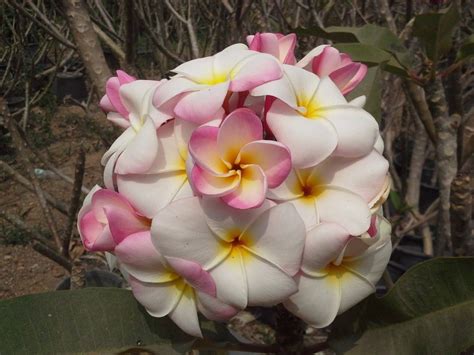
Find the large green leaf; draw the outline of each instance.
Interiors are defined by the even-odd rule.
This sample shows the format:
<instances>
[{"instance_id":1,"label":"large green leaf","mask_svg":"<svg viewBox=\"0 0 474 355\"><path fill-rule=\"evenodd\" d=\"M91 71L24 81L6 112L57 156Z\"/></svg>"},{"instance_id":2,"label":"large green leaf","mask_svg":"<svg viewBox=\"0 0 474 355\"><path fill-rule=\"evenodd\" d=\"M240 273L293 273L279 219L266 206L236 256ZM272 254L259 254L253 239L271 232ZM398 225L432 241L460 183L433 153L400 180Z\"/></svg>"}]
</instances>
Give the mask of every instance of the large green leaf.
<instances>
[{"instance_id":1,"label":"large green leaf","mask_svg":"<svg viewBox=\"0 0 474 355\"><path fill-rule=\"evenodd\" d=\"M351 100L362 95L365 95L367 100L364 109L366 110L374 116L379 123L381 119L381 75L379 66L373 66L368 68L367 74L361 83L348 95L347 99Z\"/></svg>"},{"instance_id":2,"label":"large green leaf","mask_svg":"<svg viewBox=\"0 0 474 355\"><path fill-rule=\"evenodd\" d=\"M129 290L106 288L88 288L74 291L61 291L25 296L0 302L0 354L47 354L91 352L110 353L132 348L145 347L165 354L181 353L190 349L195 339L182 332L168 317L160 318L153 318L139 305ZM206 338L224 343L231 338L224 326L220 327L214 323L206 321L201 323Z\"/></svg>"},{"instance_id":3,"label":"large green leaf","mask_svg":"<svg viewBox=\"0 0 474 355\"><path fill-rule=\"evenodd\" d=\"M330 346L339 353L356 354L399 354L408 355L431 354L456 355L474 345L474 258L439 258L419 264L411 269L400 279L386 296L379 298L372 296L337 319L330 340Z\"/></svg>"},{"instance_id":4,"label":"large green leaf","mask_svg":"<svg viewBox=\"0 0 474 355\"><path fill-rule=\"evenodd\" d=\"M445 54L448 52L452 44L452 34L460 19L458 10L454 2L449 8L439 12L419 15L415 17L413 32L414 35L419 38L423 45L426 55L435 63Z\"/></svg>"}]
</instances>

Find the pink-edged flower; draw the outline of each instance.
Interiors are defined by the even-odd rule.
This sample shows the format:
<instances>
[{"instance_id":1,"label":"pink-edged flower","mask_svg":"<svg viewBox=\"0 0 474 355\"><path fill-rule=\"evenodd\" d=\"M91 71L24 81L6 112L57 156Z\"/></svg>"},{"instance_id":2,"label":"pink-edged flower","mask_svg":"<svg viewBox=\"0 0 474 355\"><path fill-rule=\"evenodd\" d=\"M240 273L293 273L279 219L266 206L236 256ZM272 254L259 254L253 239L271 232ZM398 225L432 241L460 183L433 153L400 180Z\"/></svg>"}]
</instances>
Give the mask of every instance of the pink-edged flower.
<instances>
[{"instance_id":1,"label":"pink-edged flower","mask_svg":"<svg viewBox=\"0 0 474 355\"><path fill-rule=\"evenodd\" d=\"M280 78L282 74L280 63L270 55L249 50L245 44L235 44L212 56L192 60L178 66L172 71L178 74L158 89L154 99L154 105L159 106L178 96L179 100L174 108L174 113L176 117L202 124L214 119L223 110L222 106L229 92L241 92L249 90L266 82Z\"/></svg>"},{"instance_id":2,"label":"pink-edged flower","mask_svg":"<svg viewBox=\"0 0 474 355\"><path fill-rule=\"evenodd\" d=\"M142 231L149 230L151 221L139 214L125 198L114 191L103 189L96 185L86 197L82 207L79 212L77 225L84 247L90 251L112 251L116 245L129 235L135 233Z\"/></svg>"},{"instance_id":3,"label":"pink-edged flower","mask_svg":"<svg viewBox=\"0 0 474 355\"><path fill-rule=\"evenodd\" d=\"M281 302L296 291L296 286L292 276L299 270L305 235L304 224L292 204L275 205L267 200L258 208L243 210L234 209L218 199L194 197L173 202L167 208L160 210L153 220L152 227L152 239L155 246L165 258L178 258L195 262L208 272L215 282L217 299L242 310L248 306L270 306Z\"/></svg>"},{"instance_id":4,"label":"pink-edged flower","mask_svg":"<svg viewBox=\"0 0 474 355\"><path fill-rule=\"evenodd\" d=\"M121 86L137 80L135 77L129 75L125 72L121 70L116 71L117 76L109 78L106 84L106 93L100 101L100 106L107 114L107 118L114 123L123 128L127 128L131 125L127 118L129 113L128 109L122 102L119 92Z\"/></svg>"},{"instance_id":5,"label":"pink-edged flower","mask_svg":"<svg viewBox=\"0 0 474 355\"><path fill-rule=\"evenodd\" d=\"M346 230L336 223L322 223L310 230L307 235L301 270L295 278L298 284L298 292L291 296L283 303L287 309L306 322L317 327L324 327L330 324L337 315L344 312L374 292L376 283L380 278L387 265L391 254L390 225L382 216L376 216L379 220L377 237L363 239L351 236Z\"/></svg>"},{"instance_id":6,"label":"pink-edged flower","mask_svg":"<svg viewBox=\"0 0 474 355\"><path fill-rule=\"evenodd\" d=\"M286 145L290 150L294 166L304 168L316 165L331 155L350 157L359 157L367 154L371 151L378 136L378 125L375 119L367 112L358 106L350 105L337 87L329 77L320 78L314 74L303 69L294 66L284 65L284 76L280 79L269 82L250 91L253 96L261 96L268 95L276 98L267 112L266 119L268 126L278 141Z\"/></svg>"},{"instance_id":7,"label":"pink-edged flower","mask_svg":"<svg viewBox=\"0 0 474 355\"><path fill-rule=\"evenodd\" d=\"M267 197L276 201L289 201L294 204L304 221L308 230L320 223L337 223L347 230L351 235L360 235L369 229L371 216L371 208L376 201L380 200L382 191L386 190L388 163L386 159L374 150L369 154L360 158L348 158L332 156L316 166L305 169L294 169L279 187L269 190Z\"/></svg>"},{"instance_id":8,"label":"pink-edged flower","mask_svg":"<svg viewBox=\"0 0 474 355\"><path fill-rule=\"evenodd\" d=\"M270 54L279 60L281 63L286 64L295 65L296 60L294 52L297 40L296 35L292 33L287 35L285 35L278 33L257 33L254 35L249 35L246 39L250 50Z\"/></svg>"},{"instance_id":9,"label":"pink-edged flower","mask_svg":"<svg viewBox=\"0 0 474 355\"><path fill-rule=\"evenodd\" d=\"M208 319L221 321L227 320L237 313L237 309L221 301L216 298L216 285L209 273L202 269L200 265L195 262L177 258L164 258L155 248L151 239L150 230L130 235L115 247L115 254L130 284L135 297L146 309L149 314L155 317L169 316L182 330L191 335L202 338L197 312L199 311Z\"/></svg>"},{"instance_id":10,"label":"pink-edged flower","mask_svg":"<svg viewBox=\"0 0 474 355\"><path fill-rule=\"evenodd\" d=\"M316 47L312 50L302 59L295 65L306 69L321 77L329 76L341 91L345 95L351 92L364 78L367 72L367 66L359 62L353 62L349 55L345 53L340 53L336 48L326 45Z\"/></svg>"},{"instance_id":11,"label":"pink-edged flower","mask_svg":"<svg viewBox=\"0 0 474 355\"><path fill-rule=\"evenodd\" d=\"M225 118L220 128L205 126L196 129L190 139L189 149L195 164L192 170L191 177L193 185L200 194L219 197L226 203L234 208L243 209L256 207L263 203L268 187L273 188L278 186L284 181L291 169L291 159L289 151L283 144L273 141L263 140L263 129L262 122L254 112L245 108L241 108L234 111Z\"/></svg>"}]
</instances>

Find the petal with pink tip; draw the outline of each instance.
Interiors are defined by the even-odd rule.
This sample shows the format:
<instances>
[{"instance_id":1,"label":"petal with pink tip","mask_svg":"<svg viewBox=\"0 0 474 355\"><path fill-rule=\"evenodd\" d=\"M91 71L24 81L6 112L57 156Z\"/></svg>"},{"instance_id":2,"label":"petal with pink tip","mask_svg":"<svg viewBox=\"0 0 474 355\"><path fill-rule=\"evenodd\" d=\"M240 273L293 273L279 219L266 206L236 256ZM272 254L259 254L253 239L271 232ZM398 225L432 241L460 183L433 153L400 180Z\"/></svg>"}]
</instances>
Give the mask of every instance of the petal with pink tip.
<instances>
[{"instance_id":1,"label":"petal with pink tip","mask_svg":"<svg viewBox=\"0 0 474 355\"><path fill-rule=\"evenodd\" d=\"M101 99L99 103L100 108L106 113L114 111L116 111L115 107L113 105L107 95L104 95ZM124 117L122 115L117 112L114 113L117 113L120 117Z\"/></svg>"},{"instance_id":2,"label":"petal with pink tip","mask_svg":"<svg viewBox=\"0 0 474 355\"><path fill-rule=\"evenodd\" d=\"M247 59L254 56L256 52L249 51L247 46L241 43L237 43L230 46L219 52L213 56L213 65L214 79L222 80L226 80L230 79L237 73L239 65L246 62L246 58Z\"/></svg>"},{"instance_id":3,"label":"petal with pink tip","mask_svg":"<svg viewBox=\"0 0 474 355\"><path fill-rule=\"evenodd\" d=\"M336 186L349 190L361 196L367 203L374 199L383 187L388 170L388 161L374 150L367 155L360 158L329 157L314 169L314 173L322 184Z\"/></svg>"},{"instance_id":4,"label":"petal with pink tip","mask_svg":"<svg viewBox=\"0 0 474 355\"><path fill-rule=\"evenodd\" d=\"M144 217L138 216L134 213L130 213L130 211L112 206L105 206L104 209L107 217L109 228L115 243L118 244L122 242L126 238L130 235L138 232L148 230L151 222Z\"/></svg>"},{"instance_id":5,"label":"petal with pink tip","mask_svg":"<svg viewBox=\"0 0 474 355\"><path fill-rule=\"evenodd\" d=\"M242 147L246 144L263 138L263 127L260 119L252 110L245 108L239 108L228 115L224 120L219 130L217 137L217 146L220 157L230 164L234 163Z\"/></svg>"},{"instance_id":6,"label":"petal with pink tip","mask_svg":"<svg viewBox=\"0 0 474 355\"><path fill-rule=\"evenodd\" d=\"M294 52L296 45L297 39L295 33L291 33L278 39L279 45L279 52L280 60L283 64L296 65L296 60Z\"/></svg>"},{"instance_id":7,"label":"petal with pink tip","mask_svg":"<svg viewBox=\"0 0 474 355\"><path fill-rule=\"evenodd\" d=\"M137 80L136 78L126 73L125 71L121 70L117 70L116 73L120 83L122 85L126 84L133 81Z\"/></svg>"},{"instance_id":8,"label":"petal with pink tip","mask_svg":"<svg viewBox=\"0 0 474 355\"><path fill-rule=\"evenodd\" d=\"M331 46L326 46L323 50L319 55L315 57L312 63L312 72L316 74L321 77L330 75L334 71L341 66L341 60L339 51Z\"/></svg>"},{"instance_id":9,"label":"petal with pink tip","mask_svg":"<svg viewBox=\"0 0 474 355\"><path fill-rule=\"evenodd\" d=\"M157 249L166 257L174 257L196 262L206 270L222 260L226 254L221 240L210 231L203 212L200 206L199 197L177 200L158 212L153 220L151 231L152 231L152 240Z\"/></svg>"},{"instance_id":10,"label":"petal with pink tip","mask_svg":"<svg viewBox=\"0 0 474 355\"><path fill-rule=\"evenodd\" d=\"M312 65L313 59L317 56L321 54L324 49L325 48L329 46L327 45L321 45L314 48L303 57L296 65L297 67L302 68L309 71L312 71Z\"/></svg>"},{"instance_id":11,"label":"petal with pink tip","mask_svg":"<svg viewBox=\"0 0 474 355\"><path fill-rule=\"evenodd\" d=\"M343 227L352 235L360 235L369 229L370 224L371 214L367 203L360 196L349 191L341 188L326 185L322 187L323 192L316 197L316 206L319 216L321 222L329 222L336 223Z\"/></svg>"},{"instance_id":12,"label":"petal with pink tip","mask_svg":"<svg viewBox=\"0 0 474 355\"><path fill-rule=\"evenodd\" d=\"M120 87L121 85L119 79L116 77L111 77L106 83L106 94L109 100L116 112L120 113L123 117L127 117L129 112L127 108L123 105L122 100L119 93Z\"/></svg>"},{"instance_id":13,"label":"petal with pink tip","mask_svg":"<svg viewBox=\"0 0 474 355\"><path fill-rule=\"evenodd\" d=\"M106 208L111 209L120 209L129 214L133 216L135 214L133 208L130 204L125 197L112 190L105 189L101 189L94 193L91 199L92 207L95 217L98 221L104 224L108 224L108 220L105 211Z\"/></svg>"},{"instance_id":14,"label":"petal with pink tip","mask_svg":"<svg viewBox=\"0 0 474 355\"><path fill-rule=\"evenodd\" d=\"M200 201L200 204L205 216L208 225L212 232L227 242L231 242L237 237L261 214L266 210L275 205L275 203L268 200L265 200L261 206L257 208L242 210L235 209L229 206L219 199L203 197Z\"/></svg>"},{"instance_id":15,"label":"petal with pink tip","mask_svg":"<svg viewBox=\"0 0 474 355\"><path fill-rule=\"evenodd\" d=\"M341 91L345 95L352 91L358 84L362 82L367 72L367 66L363 64L359 63L352 63L342 67L332 72L329 76Z\"/></svg>"},{"instance_id":16,"label":"petal with pink tip","mask_svg":"<svg viewBox=\"0 0 474 355\"><path fill-rule=\"evenodd\" d=\"M192 286L196 290L205 293L215 298L216 292L216 287L214 281L208 272L202 269L201 265L192 261L187 260L179 258L171 257L167 257L166 259L168 263L174 271L184 278L188 284ZM150 240L150 245L153 246L151 242Z\"/></svg>"},{"instance_id":17,"label":"petal with pink tip","mask_svg":"<svg viewBox=\"0 0 474 355\"><path fill-rule=\"evenodd\" d=\"M322 223L307 232L302 264L302 270L306 273L310 275L315 272L318 273L323 269L331 262L337 259L337 258L348 242L351 237L349 232L336 223Z\"/></svg>"},{"instance_id":18,"label":"petal with pink tip","mask_svg":"<svg viewBox=\"0 0 474 355\"><path fill-rule=\"evenodd\" d=\"M291 276L295 274L299 270L305 241L306 231L304 223L294 206L290 203L284 203L266 210L258 216L256 220L245 230L240 239L249 250L263 259L268 261L276 265Z\"/></svg>"},{"instance_id":19,"label":"petal with pink tip","mask_svg":"<svg viewBox=\"0 0 474 355\"><path fill-rule=\"evenodd\" d=\"M228 194L238 189L239 185L241 182L241 176L237 174L229 176L216 176L209 173L205 170L200 168L199 166L195 165L192 170L191 175L191 180L194 187L200 194L217 197L220 197Z\"/></svg>"},{"instance_id":20,"label":"petal with pink tip","mask_svg":"<svg viewBox=\"0 0 474 355\"><path fill-rule=\"evenodd\" d=\"M149 170L153 163L157 154L158 148L158 140L155 127L151 119L147 119L135 137L130 142L117 160L115 168L115 172L118 174L136 174L145 173Z\"/></svg>"},{"instance_id":21,"label":"petal with pink tip","mask_svg":"<svg viewBox=\"0 0 474 355\"><path fill-rule=\"evenodd\" d=\"M150 232L148 230L130 235L119 244L117 246L114 251L121 264L131 276L142 282L161 283L172 281L177 279L179 276L171 272L164 266L162 257L152 244Z\"/></svg>"},{"instance_id":22,"label":"petal with pink tip","mask_svg":"<svg viewBox=\"0 0 474 355\"><path fill-rule=\"evenodd\" d=\"M255 208L261 205L264 201L267 188L267 182L263 171L258 165L248 165L242 172L240 183L236 190L221 197L223 201L232 207L239 209Z\"/></svg>"},{"instance_id":23,"label":"petal with pink tip","mask_svg":"<svg viewBox=\"0 0 474 355\"><path fill-rule=\"evenodd\" d=\"M267 82L281 78L283 74L281 66L277 59L267 54L259 53L246 60L245 63L240 64L237 73L233 76L230 87L230 90L234 92L238 92L250 90Z\"/></svg>"},{"instance_id":24,"label":"petal with pink tip","mask_svg":"<svg viewBox=\"0 0 474 355\"><path fill-rule=\"evenodd\" d=\"M203 124L212 120L215 119L226 97L230 82L226 81L221 83L207 87L197 91L190 92L182 97L174 108L174 112L177 117L199 124Z\"/></svg>"},{"instance_id":25,"label":"petal with pink tip","mask_svg":"<svg viewBox=\"0 0 474 355\"><path fill-rule=\"evenodd\" d=\"M173 281L162 283L148 283L142 282L131 276L128 281L132 289L133 294L137 301L144 306L149 314L155 317L162 317L168 315L176 306L180 299L186 284L181 280Z\"/></svg>"},{"instance_id":26,"label":"petal with pink tip","mask_svg":"<svg viewBox=\"0 0 474 355\"><path fill-rule=\"evenodd\" d=\"M216 284L217 294L217 298L225 303L240 309L246 309L248 302L248 286L240 248L233 248L231 252L227 258L209 271Z\"/></svg>"},{"instance_id":27,"label":"petal with pink tip","mask_svg":"<svg viewBox=\"0 0 474 355\"><path fill-rule=\"evenodd\" d=\"M189 151L195 162L197 164L202 168L213 174L223 174L227 173L229 169L224 163L219 154L218 139L219 130L217 127L201 126L194 131L189 142Z\"/></svg>"},{"instance_id":28,"label":"petal with pink tip","mask_svg":"<svg viewBox=\"0 0 474 355\"><path fill-rule=\"evenodd\" d=\"M332 323L338 313L341 297L340 284L336 276L317 278L309 277L301 273L296 279L298 286L298 292L291 296L288 300L284 302L284 306L291 312L309 324L319 328L325 327Z\"/></svg>"},{"instance_id":29,"label":"petal with pink tip","mask_svg":"<svg viewBox=\"0 0 474 355\"><path fill-rule=\"evenodd\" d=\"M197 292L198 309L207 319L217 321L227 321L238 313L238 309L227 304L214 297L202 292Z\"/></svg>"},{"instance_id":30,"label":"petal with pink tip","mask_svg":"<svg viewBox=\"0 0 474 355\"><path fill-rule=\"evenodd\" d=\"M282 102L277 100L272 106L267 115L267 122L269 127L278 141L286 145L290 150L293 163L295 167L303 168L313 166L319 163L329 156L334 150L338 143L336 131L330 122L324 119L308 119L302 116L297 112Z\"/></svg>"},{"instance_id":31,"label":"petal with pink tip","mask_svg":"<svg viewBox=\"0 0 474 355\"><path fill-rule=\"evenodd\" d=\"M117 181L118 191L128 199L134 206L138 212L147 217L152 218L158 211L166 206L178 196L188 183L186 173L182 171L178 172L174 172L158 174L142 175L121 175L117 176ZM186 190L188 194L180 197L191 197L193 192Z\"/></svg>"},{"instance_id":32,"label":"petal with pink tip","mask_svg":"<svg viewBox=\"0 0 474 355\"><path fill-rule=\"evenodd\" d=\"M278 142L262 140L248 143L240 150L240 164L255 164L261 167L267 179L268 187L273 188L279 186L287 177L290 172L292 165L290 152L284 145Z\"/></svg>"},{"instance_id":33,"label":"petal with pink tip","mask_svg":"<svg viewBox=\"0 0 474 355\"><path fill-rule=\"evenodd\" d=\"M257 33L253 38L253 40L249 46L249 49L259 52L270 54L274 57L279 59L280 52L279 48L278 37L273 33Z\"/></svg>"},{"instance_id":34,"label":"petal with pink tip","mask_svg":"<svg viewBox=\"0 0 474 355\"><path fill-rule=\"evenodd\" d=\"M243 262L248 286L248 306L272 306L282 302L297 291L297 286L292 277L291 277L278 267L270 262L262 258L242 249Z\"/></svg>"},{"instance_id":35,"label":"petal with pink tip","mask_svg":"<svg viewBox=\"0 0 474 355\"><path fill-rule=\"evenodd\" d=\"M202 338L202 335L197 314L197 309L195 293L193 289L189 286L186 286L178 303L176 306L169 314L170 319L180 328L185 332L193 336Z\"/></svg>"},{"instance_id":36,"label":"petal with pink tip","mask_svg":"<svg viewBox=\"0 0 474 355\"><path fill-rule=\"evenodd\" d=\"M376 140L379 134L379 128L375 119L367 112L362 109L351 106L335 108L324 109L324 117L331 122L337 132L338 142L334 154L339 156L354 157L362 156L368 154L373 148Z\"/></svg>"},{"instance_id":37,"label":"petal with pink tip","mask_svg":"<svg viewBox=\"0 0 474 355\"><path fill-rule=\"evenodd\" d=\"M113 250L115 244L113 240L107 225L102 224L96 220L94 214L91 210L90 212L84 214L79 221L79 229L81 237L83 243L85 248L90 251L106 251Z\"/></svg>"}]
</instances>

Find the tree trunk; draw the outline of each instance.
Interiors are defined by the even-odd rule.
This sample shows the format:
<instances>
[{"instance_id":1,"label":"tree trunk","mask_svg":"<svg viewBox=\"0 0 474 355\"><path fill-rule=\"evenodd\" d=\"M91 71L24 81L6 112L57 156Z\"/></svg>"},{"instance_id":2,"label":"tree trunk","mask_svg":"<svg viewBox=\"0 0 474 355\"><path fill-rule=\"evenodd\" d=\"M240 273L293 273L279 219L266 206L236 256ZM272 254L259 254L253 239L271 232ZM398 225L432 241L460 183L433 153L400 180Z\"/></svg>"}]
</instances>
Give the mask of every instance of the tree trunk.
<instances>
[{"instance_id":1,"label":"tree trunk","mask_svg":"<svg viewBox=\"0 0 474 355\"><path fill-rule=\"evenodd\" d=\"M94 30L88 11L83 0L63 0L63 3L67 17L68 23L75 40L79 53L84 64L91 83L100 97L105 91L105 84L111 73L106 61L96 33Z\"/></svg>"}]
</instances>

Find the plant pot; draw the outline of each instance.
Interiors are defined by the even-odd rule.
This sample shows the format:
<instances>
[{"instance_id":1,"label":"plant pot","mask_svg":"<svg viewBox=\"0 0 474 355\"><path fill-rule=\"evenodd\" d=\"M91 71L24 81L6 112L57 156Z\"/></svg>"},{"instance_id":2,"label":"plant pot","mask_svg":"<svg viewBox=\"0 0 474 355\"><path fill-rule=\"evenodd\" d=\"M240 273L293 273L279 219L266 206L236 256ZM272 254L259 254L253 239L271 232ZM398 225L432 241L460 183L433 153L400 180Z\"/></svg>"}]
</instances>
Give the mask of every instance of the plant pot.
<instances>
[{"instance_id":1,"label":"plant pot","mask_svg":"<svg viewBox=\"0 0 474 355\"><path fill-rule=\"evenodd\" d=\"M123 279L116 274L108 271L100 270L92 270L86 272L85 287L106 287L123 288ZM70 277L67 277L60 282L56 287L56 290L70 290Z\"/></svg>"},{"instance_id":2,"label":"plant pot","mask_svg":"<svg viewBox=\"0 0 474 355\"><path fill-rule=\"evenodd\" d=\"M67 72L63 73L57 73L54 88L54 92L57 98L58 102L62 102L67 95L74 99L79 101L87 98L88 93L84 78L81 73L70 73Z\"/></svg>"}]
</instances>

